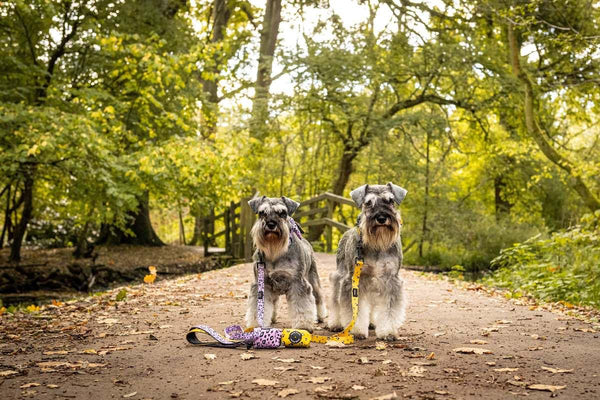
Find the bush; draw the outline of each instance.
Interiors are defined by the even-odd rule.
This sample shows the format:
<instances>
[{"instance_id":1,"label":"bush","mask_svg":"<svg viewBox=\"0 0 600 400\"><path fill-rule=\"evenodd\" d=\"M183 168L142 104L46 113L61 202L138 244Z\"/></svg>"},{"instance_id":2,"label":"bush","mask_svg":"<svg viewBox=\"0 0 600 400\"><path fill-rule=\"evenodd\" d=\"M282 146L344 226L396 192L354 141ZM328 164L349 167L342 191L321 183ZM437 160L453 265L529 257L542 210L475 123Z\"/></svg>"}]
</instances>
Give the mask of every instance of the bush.
<instances>
[{"instance_id":1,"label":"bush","mask_svg":"<svg viewBox=\"0 0 600 400\"><path fill-rule=\"evenodd\" d=\"M580 305L589 305L600 309L600 210L593 215L585 215L578 225L566 230L556 232L547 239L536 236L526 241L503 250L500 255L492 261L492 266L498 268L492 275L483 279L484 283L511 290L517 296L528 294L546 301L560 301Z\"/></svg>"},{"instance_id":2,"label":"bush","mask_svg":"<svg viewBox=\"0 0 600 400\"><path fill-rule=\"evenodd\" d=\"M439 266L443 270L450 270L452 266L459 265L463 267L467 275L476 275L485 270L489 270L491 261L500 254L502 249L524 240L537 232L536 228L515 222L507 218L499 221L492 217L474 213L454 219L445 224L436 224L432 247L426 247L423 257L419 257L416 244L406 255L405 263L415 265Z\"/></svg>"}]
</instances>

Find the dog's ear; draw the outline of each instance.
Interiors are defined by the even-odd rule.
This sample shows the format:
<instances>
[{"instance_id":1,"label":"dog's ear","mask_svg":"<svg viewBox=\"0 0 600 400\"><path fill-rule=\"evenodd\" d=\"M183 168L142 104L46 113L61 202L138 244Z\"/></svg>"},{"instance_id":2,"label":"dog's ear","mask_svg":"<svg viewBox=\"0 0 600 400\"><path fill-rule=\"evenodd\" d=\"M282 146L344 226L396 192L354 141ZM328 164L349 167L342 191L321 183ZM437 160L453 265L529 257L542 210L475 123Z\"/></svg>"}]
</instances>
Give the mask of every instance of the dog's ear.
<instances>
[{"instance_id":1,"label":"dog's ear","mask_svg":"<svg viewBox=\"0 0 600 400\"><path fill-rule=\"evenodd\" d=\"M359 187L350 192L350 195L353 200L357 205L359 208L363 206L365 196L368 189L368 185L366 184L364 185Z\"/></svg>"},{"instance_id":2,"label":"dog's ear","mask_svg":"<svg viewBox=\"0 0 600 400\"><path fill-rule=\"evenodd\" d=\"M293 214L297 209L300 205L300 203L286 197L281 197L282 200L286 206L287 207L288 215L293 215Z\"/></svg>"},{"instance_id":3,"label":"dog's ear","mask_svg":"<svg viewBox=\"0 0 600 400\"><path fill-rule=\"evenodd\" d=\"M398 204L400 204L404 199L407 193L407 190L390 182L386 185L390 188L394 196L394 201Z\"/></svg>"},{"instance_id":4,"label":"dog's ear","mask_svg":"<svg viewBox=\"0 0 600 400\"><path fill-rule=\"evenodd\" d=\"M248 204L256 215L258 213L258 209L260 205L265 200L266 196L261 196L263 197L256 197L247 202L249 203Z\"/></svg>"}]
</instances>

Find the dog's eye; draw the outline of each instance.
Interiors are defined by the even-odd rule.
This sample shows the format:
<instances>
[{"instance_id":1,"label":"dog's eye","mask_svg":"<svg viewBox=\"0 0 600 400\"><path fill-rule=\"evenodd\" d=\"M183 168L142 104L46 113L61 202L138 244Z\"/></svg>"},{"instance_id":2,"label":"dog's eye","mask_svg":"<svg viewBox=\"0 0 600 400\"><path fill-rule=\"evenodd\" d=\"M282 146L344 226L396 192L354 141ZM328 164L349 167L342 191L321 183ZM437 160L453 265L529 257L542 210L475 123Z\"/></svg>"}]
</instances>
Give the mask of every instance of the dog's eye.
<instances>
[{"instance_id":1,"label":"dog's eye","mask_svg":"<svg viewBox=\"0 0 600 400\"><path fill-rule=\"evenodd\" d=\"M260 218L264 218L266 215L267 214L263 211L260 211L258 214Z\"/></svg>"},{"instance_id":2,"label":"dog's eye","mask_svg":"<svg viewBox=\"0 0 600 400\"><path fill-rule=\"evenodd\" d=\"M373 203L372 200L370 200L365 203L366 207L372 207Z\"/></svg>"},{"instance_id":3,"label":"dog's eye","mask_svg":"<svg viewBox=\"0 0 600 400\"><path fill-rule=\"evenodd\" d=\"M389 198L385 200L386 204L388 204L388 205L393 203L393 199L391 198Z\"/></svg>"},{"instance_id":4,"label":"dog's eye","mask_svg":"<svg viewBox=\"0 0 600 400\"><path fill-rule=\"evenodd\" d=\"M278 214L280 218L286 218L287 216L287 212L285 211L280 211Z\"/></svg>"}]
</instances>

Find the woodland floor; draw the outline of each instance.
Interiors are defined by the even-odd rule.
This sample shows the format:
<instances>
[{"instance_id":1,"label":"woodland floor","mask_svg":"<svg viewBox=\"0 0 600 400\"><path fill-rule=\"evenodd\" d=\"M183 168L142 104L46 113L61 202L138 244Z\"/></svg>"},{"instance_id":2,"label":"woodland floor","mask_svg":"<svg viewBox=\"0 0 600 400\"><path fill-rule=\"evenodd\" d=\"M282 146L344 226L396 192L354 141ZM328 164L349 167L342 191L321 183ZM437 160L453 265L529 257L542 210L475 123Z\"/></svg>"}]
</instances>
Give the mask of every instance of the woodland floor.
<instances>
[{"instance_id":1,"label":"woodland floor","mask_svg":"<svg viewBox=\"0 0 600 400\"><path fill-rule=\"evenodd\" d=\"M221 330L229 324L242 323L251 269L249 263L229 268L164 280L160 276L155 283L128 286L126 300L115 302L119 287L103 295L47 306L38 312L0 316L0 399L120 398L141 399L252 398L256 399L279 398L392 398L443 399L472 398L531 398L600 399L600 324L588 316L576 318L555 306L538 307L521 300L507 300L497 292L471 284L454 284L437 276L404 271L409 297L406 323L397 342L382 344L372 337L343 348L315 344L308 349L255 350L194 347L185 341L186 330L194 324L203 323ZM317 254L324 291L329 292L328 274L336 267L334 255ZM287 313L283 302L278 327L287 327ZM458 348L475 349L489 354L458 353Z\"/></svg>"}]
</instances>

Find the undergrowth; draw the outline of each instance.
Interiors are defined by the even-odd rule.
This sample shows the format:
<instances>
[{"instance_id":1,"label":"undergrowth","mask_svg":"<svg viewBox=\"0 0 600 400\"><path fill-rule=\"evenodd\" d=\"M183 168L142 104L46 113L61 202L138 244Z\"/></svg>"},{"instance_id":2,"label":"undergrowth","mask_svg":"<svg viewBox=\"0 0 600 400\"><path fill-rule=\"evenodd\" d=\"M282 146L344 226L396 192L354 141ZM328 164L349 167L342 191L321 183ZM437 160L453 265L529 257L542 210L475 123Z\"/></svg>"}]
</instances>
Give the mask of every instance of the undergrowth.
<instances>
[{"instance_id":1,"label":"undergrowth","mask_svg":"<svg viewBox=\"0 0 600 400\"><path fill-rule=\"evenodd\" d=\"M509 290L513 297L519 297L527 294L545 301L560 301L570 304L600 308L600 210L593 215L589 214L583 217L579 224L569 229L556 232L546 239L542 239L539 234L524 242L502 250L499 256L492 260L492 267L498 268L488 276L482 279L483 283Z\"/></svg>"}]
</instances>

